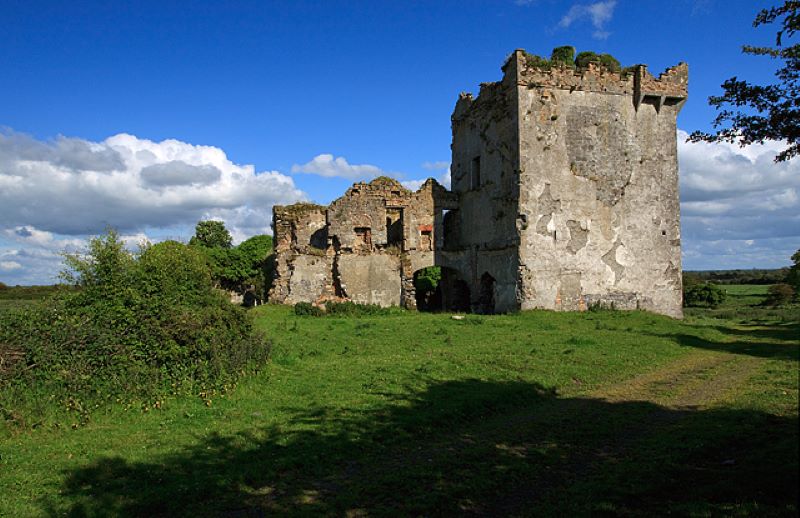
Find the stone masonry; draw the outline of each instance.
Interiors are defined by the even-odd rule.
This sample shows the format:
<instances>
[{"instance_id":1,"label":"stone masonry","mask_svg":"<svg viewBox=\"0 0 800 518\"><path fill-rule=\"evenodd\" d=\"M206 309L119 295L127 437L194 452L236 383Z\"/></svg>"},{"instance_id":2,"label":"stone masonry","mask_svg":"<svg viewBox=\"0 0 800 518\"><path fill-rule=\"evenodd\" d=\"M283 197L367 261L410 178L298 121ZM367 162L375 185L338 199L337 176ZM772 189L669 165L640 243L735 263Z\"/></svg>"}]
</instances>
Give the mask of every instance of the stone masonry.
<instances>
[{"instance_id":1,"label":"stone masonry","mask_svg":"<svg viewBox=\"0 0 800 518\"><path fill-rule=\"evenodd\" d=\"M330 299L416 308L413 277L417 270L432 265L442 266L441 297L442 308L489 313L526 309L583 310L595 304L622 309L643 309L681 318L681 273L676 118L687 96L688 67L683 63L654 78L642 64L619 74L594 65L578 70L558 65L546 70L533 65L528 54L517 49L504 65L502 81L482 84L478 97L461 93L452 116L452 192L430 179L415 193L391 179L381 177L369 183L357 183L328 207L306 204L275 208L273 220L277 269L270 300L283 303L312 302Z\"/></svg>"},{"instance_id":2,"label":"stone masonry","mask_svg":"<svg viewBox=\"0 0 800 518\"><path fill-rule=\"evenodd\" d=\"M416 307L413 272L434 265L435 236L442 233L435 231L435 214L456 206L455 197L431 178L415 193L407 189L394 179L380 177L368 183L355 183L344 195L326 207L308 204L275 207L273 213L273 233L275 241L276 267L270 301L292 304L299 302L321 302L327 300L349 300L359 303Z\"/></svg>"}]
</instances>

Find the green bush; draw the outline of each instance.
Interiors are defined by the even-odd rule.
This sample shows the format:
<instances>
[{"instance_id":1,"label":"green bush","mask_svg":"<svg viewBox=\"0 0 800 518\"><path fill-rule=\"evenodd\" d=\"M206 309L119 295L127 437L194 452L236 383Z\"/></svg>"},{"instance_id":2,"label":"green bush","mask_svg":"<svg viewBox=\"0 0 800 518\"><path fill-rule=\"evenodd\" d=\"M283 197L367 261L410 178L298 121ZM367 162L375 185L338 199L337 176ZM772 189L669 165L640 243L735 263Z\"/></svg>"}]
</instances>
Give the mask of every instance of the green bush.
<instances>
[{"instance_id":1,"label":"green bush","mask_svg":"<svg viewBox=\"0 0 800 518\"><path fill-rule=\"evenodd\" d=\"M350 301L340 302L329 301L324 304L324 309L306 302L299 302L294 305L294 314L300 316L328 316L350 317L373 316L383 316L392 314L402 310L396 307L385 307L375 304L361 304Z\"/></svg>"},{"instance_id":2,"label":"green bush","mask_svg":"<svg viewBox=\"0 0 800 518\"><path fill-rule=\"evenodd\" d=\"M155 400L168 393L186 392L209 393L233 383L244 370L267 361L270 345L262 336L255 332L248 314L242 309L231 305L224 294L213 288L205 257L197 249L172 241L144 247L137 256L126 250L114 231L91 241L87 255L67 255L65 279L78 286L77 290L63 290L43 303L5 314L0 326L0 342L10 349L23 352L25 360L0 373L0 407L26 407L37 394L47 394L65 403L66 407L86 414L89 408L106 400L135 401Z\"/></svg>"},{"instance_id":3,"label":"green bush","mask_svg":"<svg viewBox=\"0 0 800 518\"><path fill-rule=\"evenodd\" d=\"M364 316L387 315L392 312L391 308L386 308L376 304L360 304L349 301L343 302L338 302L328 301L325 305L325 311L327 315L346 316Z\"/></svg>"},{"instance_id":4,"label":"green bush","mask_svg":"<svg viewBox=\"0 0 800 518\"><path fill-rule=\"evenodd\" d=\"M202 252L209 266L214 283L224 289L244 294L252 285L255 289L254 295L261 300L265 300L271 285L274 269L274 259L272 237L265 235L252 236L234 248L230 243L230 235L222 222L214 221L201 221L197 226L196 234L190 241L191 246Z\"/></svg>"},{"instance_id":5,"label":"green bush","mask_svg":"<svg viewBox=\"0 0 800 518\"><path fill-rule=\"evenodd\" d=\"M776 284L769 287L767 297L764 302L764 305L769 306L778 306L788 304L792 301L795 296L795 290L790 284Z\"/></svg>"},{"instance_id":6,"label":"green bush","mask_svg":"<svg viewBox=\"0 0 800 518\"><path fill-rule=\"evenodd\" d=\"M536 68L545 70L549 70L553 64L550 61L537 55L526 53L525 54L526 62L527 66L532 68Z\"/></svg>"},{"instance_id":7,"label":"green bush","mask_svg":"<svg viewBox=\"0 0 800 518\"><path fill-rule=\"evenodd\" d=\"M561 64L565 65L569 67L574 67L575 52L575 48L571 46L562 46L554 48L551 54L550 62L553 64Z\"/></svg>"},{"instance_id":8,"label":"green bush","mask_svg":"<svg viewBox=\"0 0 800 518\"><path fill-rule=\"evenodd\" d=\"M610 71L615 72L621 72L621 67L620 62L615 58L609 54L600 54L590 51L583 51L578 54L575 59L575 66L579 68L587 68L590 63L594 63L604 67Z\"/></svg>"},{"instance_id":9,"label":"green bush","mask_svg":"<svg viewBox=\"0 0 800 518\"><path fill-rule=\"evenodd\" d=\"M706 307L715 308L724 302L726 295L724 291L714 284L703 283L701 284L696 284L684 287L684 306L693 307Z\"/></svg>"},{"instance_id":10,"label":"green bush","mask_svg":"<svg viewBox=\"0 0 800 518\"><path fill-rule=\"evenodd\" d=\"M294 305L294 311L296 315L301 316L323 316L324 312L318 307L306 302L299 302Z\"/></svg>"}]
</instances>

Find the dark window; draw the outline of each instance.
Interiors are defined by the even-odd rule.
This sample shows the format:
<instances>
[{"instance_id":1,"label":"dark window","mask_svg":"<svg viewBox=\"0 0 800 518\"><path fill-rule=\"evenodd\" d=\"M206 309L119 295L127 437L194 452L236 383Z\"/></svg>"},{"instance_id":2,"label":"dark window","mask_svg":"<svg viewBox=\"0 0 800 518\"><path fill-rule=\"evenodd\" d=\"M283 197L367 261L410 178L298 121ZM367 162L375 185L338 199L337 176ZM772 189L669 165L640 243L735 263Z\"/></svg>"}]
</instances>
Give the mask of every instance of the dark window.
<instances>
[{"instance_id":1,"label":"dark window","mask_svg":"<svg viewBox=\"0 0 800 518\"><path fill-rule=\"evenodd\" d=\"M371 229L368 227L356 227L354 229L356 241L356 247L371 248L372 244L371 235Z\"/></svg>"},{"instance_id":2,"label":"dark window","mask_svg":"<svg viewBox=\"0 0 800 518\"><path fill-rule=\"evenodd\" d=\"M400 208L387 208L386 213L386 221L387 243L389 245L398 245L402 244L404 235L403 230L403 210Z\"/></svg>"},{"instance_id":3,"label":"dark window","mask_svg":"<svg viewBox=\"0 0 800 518\"><path fill-rule=\"evenodd\" d=\"M422 230L420 236L420 242L419 249L422 251L429 251L433 250L432 231L430 230Z\"/></svg>"},{"instance_id":4,"label":"dark window","mask_svg":"<svg viewBox=\"0 0 800 518\"><path fill-rule=\"evenodd\" d=\"M480 156L476 156L478 157L473 158L471 166L471 171L472 189L478 189L481 184L481 161Z\"/></svg>"}]
</instances>

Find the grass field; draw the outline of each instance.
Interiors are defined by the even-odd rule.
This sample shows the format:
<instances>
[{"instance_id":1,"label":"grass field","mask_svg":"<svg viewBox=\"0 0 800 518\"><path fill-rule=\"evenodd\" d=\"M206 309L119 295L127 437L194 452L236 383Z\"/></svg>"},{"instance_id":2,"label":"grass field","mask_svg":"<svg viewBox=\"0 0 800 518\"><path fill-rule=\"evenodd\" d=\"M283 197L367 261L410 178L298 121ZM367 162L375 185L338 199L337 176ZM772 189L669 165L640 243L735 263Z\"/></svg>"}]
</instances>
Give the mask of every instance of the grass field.
<instances>
[{"instance_id":1,"label":"grass field","mask_svg":"<svg viewBox=\"0 0 800 518\"><path fill-rule=\"evenodd\" d=\"M136 515L261 516L277 514L390 515L492 514L499 515L798 515L798 353L800 338L797 307L774 310L760 307L766 287L726 286L730 296L725 308L690 311L684 322L648 314L604 311L573 314L542 312L452 320L449 315L411 314L357 318L295 317L290 308L265 306L253 310L258 323L274 341L272 361L261 373L246 378L235 390L206 404L200 398L172 398L158 411L113 407L96 413L87 425L74 428L57 413L29 431L6 430L0 441L0 516L70 515L79 516Z\"/></svg>"}]
</instances>

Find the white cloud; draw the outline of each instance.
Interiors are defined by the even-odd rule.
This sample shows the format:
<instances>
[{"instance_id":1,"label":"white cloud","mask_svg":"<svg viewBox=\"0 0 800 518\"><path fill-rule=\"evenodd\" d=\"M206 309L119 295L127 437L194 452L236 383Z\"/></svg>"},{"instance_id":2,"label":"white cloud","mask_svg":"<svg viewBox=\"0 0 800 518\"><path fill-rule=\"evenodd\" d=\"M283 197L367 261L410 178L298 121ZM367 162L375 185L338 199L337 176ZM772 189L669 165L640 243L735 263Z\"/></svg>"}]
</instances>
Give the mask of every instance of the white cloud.
<instances>
[{"instance_id":1,"label":"white cloud","mask_svg":"<svg viewBox=\"0 0 800 518\"><path fill-rule=\"evenodd\" d=\"M99 143L61 137L53 142L42 142L17 133L0 133L0 220L4 229L23 227L65 235L95 234L110 226L124 232L191 224L211 216L222 217L230 227L253 233L268 232L272 205L297 201L306 197L296 187L291 177L277 172L256 172L254 166L234 164L219 147L193 145L176 140L156 142L125 134L115 135Z\"/></svg>"},{"instance_id":2,"label":"white cloud","mask_svg":"<svg viewBox=\"0 0 800 518\"><path fill-rule=\"evenodd\" d=\"M775 155L785 146L781 141L743 147L727 143L686 143L688 134L680 129L677 134L680 170L683 245L686 269L772 267L788 264L790 255L800 246L800 160L778 163L773 162Z\"/></svg>"},{"instance_id":3,"label":"white cloud","mask_svg":"<svg viewBox=\"0 0 800 518\"><path fill-rule=\"evenodd\" d=\"M305 164L300 165L296 164L292 166L291 173L303 173L314 174L326 177L338 177L353 180L371 178L387 174L377 166L366 164L357 165L348 163L344 157L335 157L331 154L320 154Z\"/></svg>"},{"instance_id":4,"label":"white cloud","mask_svg":"<svg viewBox=\"0 0 800 518\"><path fill-rule=\"evenodd\" d=\"M434 171L443 171L441 175L437 179L438 182L446 188L450 190L451 183L450 166L450 162L444 161L437 161L435 162L424 162L422 165L423 169ZM402 185L411 190L418 190L427 179L428 178L423 179L409 180L401 182Z\"/></svg>"},{"instance_id":5,"label":"white cloud","mask_svg":"<svg viewBox=\"0 0 800 518\"><path fill-rule=\"evenodd\" d=\"M101 142L62 137L47 142L11 131L0 132L0 260L22 265L12 271L19 284L52 282L61 262L58 252L83 246L88 236L99 234L109 227L115 228L133 245L148 238L162 239L165 232L174 232L172 237L189 235L196 221L212 218L223 220L237 241L255 234L269 233L272 205L292 203L306 198L290 176L275 171L257 172L254 166L233 163L220 148L194 145L176 140L156 142L126 134L115 135Z\"/></svg>"},{"instance_id":6,"label":"white cloud","mask_svg":"<svg viewBox=\"0 0 800 518\"><path fill-rule=\"evenodd\" d=\"M587 4L574 4L558 23L558 28L565 29L569 27L574 23L584 19L589 19L594 28L593 37L596 39L607 39L610 34L605 28L606 24L610 21L613 16L613 12L616 5L616 0L608 0Z\"/></svg>"},{"instance_id":7,"label":"white cloud","mask_svg":"<svg viewBox=\"0 0 800 518\"><path fill-rule=\"evenodd\" d=\"M451 162L447 161L427 161L422 164L423 169L430 170L443 170L449 168Z\"/></svg>"},{"instance_id":8,"label":"white cloud","mask_svg":"<svg viewBox=\"0 0 800 518\"><path fill-rule=\"evenodd\" d=\"M405 188L413 191L417 191L425 183L426 179L419 179L415 180L409 180L400 182Z\"/></svg>"},{"instance_id":9,"label":"white cloud","mask_svg":"<svg viewBox=\"0 0 800 518\"><path fill-rule=\"evenodd\" d=\"M0 270L5 271L9 271L22 268L21 264L15 261L0 261Z\"/></svg>"},{"instance_id":10,"label":"white cloud","mask_svg":"<svg viewBox=\"0 0 800 518\"><path fill-rule=\"evenodd\" d=\"M448 189L452 188L451 187L451 170L449 164L448 166L446 172L443 173L439 180L440 183Z\"/></svg>"}]
</instances>

